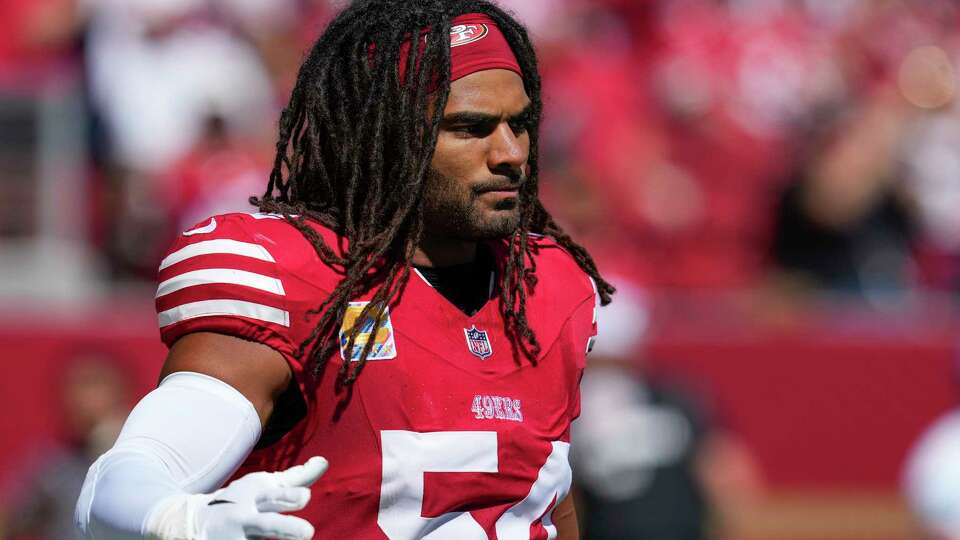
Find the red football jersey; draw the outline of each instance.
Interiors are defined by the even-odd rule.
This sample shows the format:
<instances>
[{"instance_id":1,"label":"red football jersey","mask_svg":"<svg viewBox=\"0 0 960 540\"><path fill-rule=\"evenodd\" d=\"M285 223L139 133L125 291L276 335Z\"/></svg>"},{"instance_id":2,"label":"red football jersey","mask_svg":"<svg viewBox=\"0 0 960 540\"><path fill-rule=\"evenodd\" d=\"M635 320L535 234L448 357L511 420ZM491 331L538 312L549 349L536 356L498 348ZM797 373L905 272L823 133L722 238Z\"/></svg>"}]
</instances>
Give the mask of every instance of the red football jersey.
<instances>
[{"instance_id":1,"label":"red football jersey","mask_svg":"<svg viewBox=\"0 0 960 540\"><path fill-rule=\"evenodd\" d=\"M344 341L321 377L293 354L317 323L318 315L312 313L343 277L322 263L304 236L284 220L268 214L232 214L215 217L182 234L161 264L157 303L162 338L169 347L183 334L200 331L217 332L263 343L280 352L288 361L307 404L307 416L278 442L252 453L236 476L255 470L280 470L320 454L330 461L329 471L313 486L311 504L298 514L312 522L319 538L384 539L447 538L487 540L545 539L557 536L550 512L568 493L571 477L568 459L570 424L579 414L579 384L589 343L596 332L596 294L594 285L569 254L548 239L535 239L538 284L527 300L527 316L543 348L537 362L516 361L495 296L474 316L464 314L415 273L400 300L389 307L388 318L376 331L365 323L354 351L346 351ZM356 357L363 342L374 339L374 347L346 405L338 408L344 395L334 391L338 367ZM343 324L347 330L355 323L365 297L352 304ZM504 262L505 242L490 243L500 267ZM318 225L316 229L332 247L339 245L336 235Z\"/></svg>"}]
</instances>

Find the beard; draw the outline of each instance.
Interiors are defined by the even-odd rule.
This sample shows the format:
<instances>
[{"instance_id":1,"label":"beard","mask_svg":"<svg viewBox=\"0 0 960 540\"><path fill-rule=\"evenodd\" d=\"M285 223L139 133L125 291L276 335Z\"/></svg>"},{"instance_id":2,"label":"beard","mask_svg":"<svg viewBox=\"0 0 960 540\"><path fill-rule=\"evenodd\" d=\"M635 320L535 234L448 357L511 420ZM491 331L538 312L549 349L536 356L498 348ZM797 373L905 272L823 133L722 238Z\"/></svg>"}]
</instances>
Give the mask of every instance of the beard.
<instances>
[{"instance_id":1,"label":"beard","mask_svg":"<svg viewBox=\"0 0 960 540\"><path fill-rule=\"evenodd\" d=\"M425 192L424 211L425 232L429 234L469 241L505 238L514 234L519 227L520 218L519 191L516 197L499 200L491 206L487 202L480 200L484 190L492 187L483 183L470 187L457 180L441 174L431 167L427 175Z\"/></svg>"}]
</instances>

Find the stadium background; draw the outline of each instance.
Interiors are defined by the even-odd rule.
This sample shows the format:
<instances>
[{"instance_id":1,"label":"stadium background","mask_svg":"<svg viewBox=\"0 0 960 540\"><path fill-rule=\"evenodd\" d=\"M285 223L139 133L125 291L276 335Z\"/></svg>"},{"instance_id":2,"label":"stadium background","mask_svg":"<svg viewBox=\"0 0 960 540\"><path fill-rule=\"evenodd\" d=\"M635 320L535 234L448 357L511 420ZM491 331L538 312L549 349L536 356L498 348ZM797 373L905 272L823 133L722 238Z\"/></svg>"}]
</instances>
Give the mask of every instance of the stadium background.
<instances>
[{"instance_id":1,"label":"stadium background","mask_svg":"<svg viewBox=\"0 0 960 540\"><path fill-rule=\"evenodd\" d=\"M932 420L958 403L956 306L960 275L960 128L957 92L960 55L960 5L945 0L512 0L501 2L529 25L538 44L545 84L543 193L550 209L632 296L634 314L619 321L620 346L605 353L641 367L644 379L679 381L708 411L712 428L726 434L726 465L712 479L712 538L821 540L922 538L900 488L904 460L912 444ZM245 198L261 191L269 166L277 116L303 52L338 4L330 0L8 0L0 4L0 336L0 524L0 537L41 538L17 531L23 501L40 479L67 494L80 467L50 470L49 463L89 442L94 426L109 433L128 406L154 385L162 357L152 306L155 271L160 255L176 233L210 214L247 208ZM57 520L54 500L37 519Z\"/></svg>"}]
</instances>

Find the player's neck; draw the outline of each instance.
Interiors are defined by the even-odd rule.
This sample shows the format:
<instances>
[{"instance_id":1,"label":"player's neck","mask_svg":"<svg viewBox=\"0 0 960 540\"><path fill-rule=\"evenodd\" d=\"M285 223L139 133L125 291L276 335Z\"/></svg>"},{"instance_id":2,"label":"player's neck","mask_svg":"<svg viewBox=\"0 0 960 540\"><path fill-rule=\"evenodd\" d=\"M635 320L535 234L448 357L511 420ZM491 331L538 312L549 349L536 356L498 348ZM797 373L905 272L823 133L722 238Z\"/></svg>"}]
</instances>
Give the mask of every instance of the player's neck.
<instances>
[{"instance_id":1,"label":"player's neck","mask_svg":"<svg viewBox=\"0 0 960 540\"><path fill-rule=\"evenodd\" d=\"M414 254L412 262L415 266L430 267L445 267L469 263L475 260L477 255L477 242L466 241L458 239L430 238L423 238Z\"/></svg>"}]
</instances>

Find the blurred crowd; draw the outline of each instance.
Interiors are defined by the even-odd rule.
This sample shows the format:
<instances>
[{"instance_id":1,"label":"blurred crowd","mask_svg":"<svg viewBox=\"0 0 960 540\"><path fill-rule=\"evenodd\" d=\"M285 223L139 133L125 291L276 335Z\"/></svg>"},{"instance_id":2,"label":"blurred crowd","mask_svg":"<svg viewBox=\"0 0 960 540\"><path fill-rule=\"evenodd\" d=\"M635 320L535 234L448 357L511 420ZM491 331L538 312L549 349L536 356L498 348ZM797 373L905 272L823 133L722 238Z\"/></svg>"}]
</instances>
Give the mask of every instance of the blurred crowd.
<instances>
[{"instance_id":1,"label":"blurred crowd","mask_svg":"<svg viewBox=\"0 0 960 540\"><path fill-rule=\"evenodd\" d=\"M960 181L956 90L960 10L955 2L847 1L682 1L565 3L567 13L549 10L557 18L541 25L547 94L554 104L545 129L551 175L544 183L560 214L601 257L606 266L651 288L708 289L744 288L770 281L790 287L852 294L869 300L918 289L954 290L957 284L957 197ZM567 20L566 31L550 32Z\"/></svg>"},{"instance_id":2,"label":"blurred crowd","mask_svg":"<svg viewBox=\"0 0 960 540\"><path fill-rule=\"evenodd\" d=\"M764 289L795 299L818 295L858 299L873 307L897 306L921 296L955 297L960 288L960 3L953 0L499 0L530 27L541 59L546 113L542 133L542 192L548 208L628 293L619 310L638 310L606 317L631 323L604 340L597 369L585 380L581 456L599 455L581 469L585 503L600 517L599 501L613 502L612 516L657 516L663 523L624 523L655 538L700 538L707 507L756 488L755 472L739 442L710 419L709 408L673 389L651 386L631 367L623 378L624 361L641 347L645 291L723 292ZM0 7L0 173L0 294L67 297L154 281L158 259L176 233L214 213L249 210L248 196L262 194L273 158L277 121L306 50L344 0L5 0ZM662 528L677 508L699 520L694 532L671 535ZM624 408L614 431L623 435L619 448L601 415L591 424L591 401L595 410ZM631 452L635 440L657 440L662 444ZM623 431L624 418L635 420L636 431ZM54 270L56 280L37 278Z\"/></svg>"},{"instance_id":3,"label":"blurred crowd","mask_svg":"<svg viewBox=\"0 0 960 540\"><path fill-rule=\"evenodd\" d=\"M772 283L790 290L825 290L882 302L913 291L955 291L960 281L960 129L957 101L960 8L951 0L508 0L501 3L527 22L539 47L545 83L544 194L555 214L600 258L601 266L650 289L727 290ZM173 234L212 213L247 208L246 198L263 190L272 155L277 118L306 49L338 6L333 0L9 0L0 9L10 31L0 36L0 119L4 136L0 238L17 239L52 231L92 247L94 265L114 278L152 280L156 258Z\"/></svg>"},{"instance_id":4,"label":"blurred crowd","mask_svg":"<svg viewBox=\"0 0 960 540\"><path fill-rule=\"evenodd\" d=\"M82 538L73 523L73 512L86 472L95 459L112 447L129 412L132 395L130 378L113 356L102 351L88 350L61 358L66 369L51 382L58 398L55 404L58 437L35 446L30 454L15 471L3 471L4 486L0 537L15 540L68 540Z\"/></svg>"}]
</instances>

